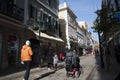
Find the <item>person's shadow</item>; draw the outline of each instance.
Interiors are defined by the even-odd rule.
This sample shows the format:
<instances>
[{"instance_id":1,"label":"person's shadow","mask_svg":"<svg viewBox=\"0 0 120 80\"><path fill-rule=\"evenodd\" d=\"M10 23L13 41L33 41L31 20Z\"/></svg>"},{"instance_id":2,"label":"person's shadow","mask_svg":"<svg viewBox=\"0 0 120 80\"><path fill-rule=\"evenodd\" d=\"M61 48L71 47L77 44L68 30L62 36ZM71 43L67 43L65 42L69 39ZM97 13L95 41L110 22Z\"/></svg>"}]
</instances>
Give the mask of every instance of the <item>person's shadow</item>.
<instances>
[{"instance_id":1,"label":"person's shadow","mask_svg":"<svg viewBox=\"0 0 120 80\"><path fill-rule=\"evenodd\" d=\"M34 79L35 80L39 80L45 77L51 75L49 74L54 74L56 72L54 71L50 71L52 72L48 72L40 75L38 78Z\"/></svg>"}]
</instances>

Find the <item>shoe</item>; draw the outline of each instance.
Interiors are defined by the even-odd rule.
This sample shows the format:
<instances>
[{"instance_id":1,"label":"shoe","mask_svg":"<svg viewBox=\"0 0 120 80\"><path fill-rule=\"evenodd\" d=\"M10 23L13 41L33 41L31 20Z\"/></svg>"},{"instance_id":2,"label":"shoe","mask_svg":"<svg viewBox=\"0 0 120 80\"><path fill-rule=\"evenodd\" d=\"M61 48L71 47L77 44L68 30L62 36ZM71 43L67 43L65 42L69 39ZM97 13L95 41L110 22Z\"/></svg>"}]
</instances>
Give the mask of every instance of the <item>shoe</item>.
<instances>
[{"instance_id":1,"label":"shoe","mask_svg":"<svg viewBox=\"0 0 120 80\"><path fill-rule=\"evenodd\" d=\"M48 68L49 71L52 69Z\"/></svg>"},{"instance_id":2,"label":"shoe","mask_svg":"<svg viewBox=\"0 0 120 80\"><path fill-rule=\"evenodd\" d=\"M24 78L23 80L25 80Z\"/></svg>"}]
</instances>

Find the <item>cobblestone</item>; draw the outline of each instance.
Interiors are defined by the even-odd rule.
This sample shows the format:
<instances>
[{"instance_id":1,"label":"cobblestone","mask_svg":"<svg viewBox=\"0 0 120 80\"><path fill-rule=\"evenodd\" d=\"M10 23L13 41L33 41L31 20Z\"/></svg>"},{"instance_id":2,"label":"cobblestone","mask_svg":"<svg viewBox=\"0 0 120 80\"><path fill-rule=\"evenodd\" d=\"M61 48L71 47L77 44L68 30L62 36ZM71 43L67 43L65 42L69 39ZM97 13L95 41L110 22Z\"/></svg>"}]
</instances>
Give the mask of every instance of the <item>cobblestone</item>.
<instances>
[{"instance_id":1,"label":"cobblestone","mask_svg":"<svg viewBox=\"0 0 120 80\"><path fill-rule=\"evenodd\" d=\"M28 80L86 80L87 77L90 73L92 69L95 65L95 59L93 55L86 55L88 56L84 56L80 57L80 62L82 63L80 63L82 67L83 71L83 73L79 76L81 77L77 78L67 77L65 73L66 73L64 66L65 63L64 62L60 63L59 64L60 67L62 64L63 67L59 69L55 72L54 70L49 71L48 72L47 67L41 68L35 68L31 70L30 79ZM24 71L20 72L17 72L19 73L12 74L5 76L0 77L0 80L22 80L24 75Z\"/></svg>"}]
</instances>

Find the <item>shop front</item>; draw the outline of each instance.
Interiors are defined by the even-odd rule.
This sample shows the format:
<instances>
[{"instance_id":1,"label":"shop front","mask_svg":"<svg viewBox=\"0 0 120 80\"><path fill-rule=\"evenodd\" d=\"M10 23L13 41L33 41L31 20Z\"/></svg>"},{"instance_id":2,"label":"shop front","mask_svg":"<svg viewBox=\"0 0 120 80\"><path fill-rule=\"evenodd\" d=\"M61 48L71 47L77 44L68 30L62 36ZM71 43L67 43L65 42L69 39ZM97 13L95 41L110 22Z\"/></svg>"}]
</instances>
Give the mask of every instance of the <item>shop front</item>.
<instances>
[{"instance_id":1,"label":"shop front","mask_svg":"<svg viewBox=\"0 0 120 80\"><path fill-rule=\"evenodd\" d=\"M49 47L52 47L54 51L56 51L57 54L61 53L59 52L64 52L64 45L65 47L64 42L62 39L48 35L49 34L43 33L41 31L40 36L40 53L42 57L42 62L44 62L45 64L47 57L47 55L49 51ZM36 33L35 34L39 37L39 35L40 34Z\"/></svg>"},{"instance_id":2,"label":"shop front","mask_svg":"<svg viewBox=\"0 0 120 80\"><path fill-rule=\"evenodd\" d=\"M19 66L20 64L19 51L20 53L19 49L20 51L20 35L16 33L16 30L12 31L10 30L12 29L1 29L0 38L0 69L3 70L9 67Z\"/></svg>"},{"instance_id":3,"label":"shop front","mask_svg":"<svg viewBox=\"0 0 120 80\"><path fill-rule=\"evenodd\" d=\"M6 26L0 26L0 71L7 70L9 68L21 67L22 66L20 57L20 53L22 46L23 45L24 45L26 40L28 40L32 38L35 38L36 36L33 32L28 29L24 30L24 28L16 28L17 26L14 28L16 29L9 28ZM13 26L12 24L11 26Z\"/></svg>"},{"instance_id":4,"label":"shop front","mask_svg":"<svg viewBox=\"0 0 120 80\"><path fill-rule=\"evenodd\" d=\"M19 39L18 35L10 34L7 36L8 41L7 39L7 46L8 44L7 51L7 56L8 66L17 66L19 63L19 48L20 50L19 45Z\"/></svg>"}]
</instances>

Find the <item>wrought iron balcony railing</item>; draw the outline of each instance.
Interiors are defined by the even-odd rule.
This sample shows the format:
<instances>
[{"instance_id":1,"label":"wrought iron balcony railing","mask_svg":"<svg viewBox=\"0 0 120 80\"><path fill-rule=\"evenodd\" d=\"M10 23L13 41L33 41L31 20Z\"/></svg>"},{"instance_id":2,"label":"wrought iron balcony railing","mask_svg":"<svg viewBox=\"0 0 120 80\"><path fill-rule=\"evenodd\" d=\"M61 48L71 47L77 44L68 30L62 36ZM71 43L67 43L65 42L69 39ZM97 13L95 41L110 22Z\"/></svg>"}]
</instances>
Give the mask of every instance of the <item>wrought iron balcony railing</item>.
<instances>
[{"instance_id":1,"label":"wrought iron balcony railing","mask_svg":"<svg viewBox=\"0 0 120 80\"><path fill-rule=\"evenodd\" d=\"M22 22L23 22L24 18L24 9L20 8L15 5L8 5L10 6L6 5L2 5L1 3L0 8L0 13L8 16L16 19Z\"/></svg>"}]
</instances>

